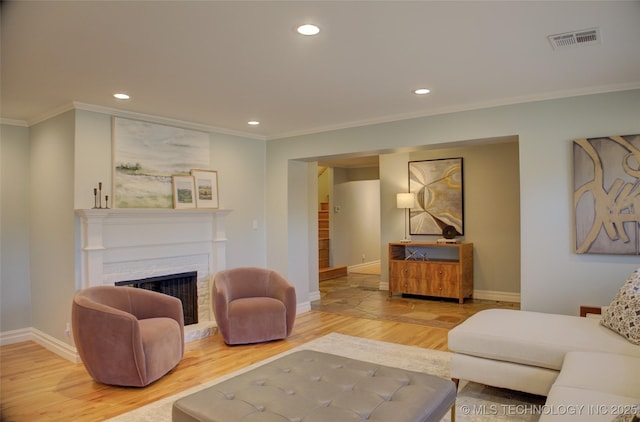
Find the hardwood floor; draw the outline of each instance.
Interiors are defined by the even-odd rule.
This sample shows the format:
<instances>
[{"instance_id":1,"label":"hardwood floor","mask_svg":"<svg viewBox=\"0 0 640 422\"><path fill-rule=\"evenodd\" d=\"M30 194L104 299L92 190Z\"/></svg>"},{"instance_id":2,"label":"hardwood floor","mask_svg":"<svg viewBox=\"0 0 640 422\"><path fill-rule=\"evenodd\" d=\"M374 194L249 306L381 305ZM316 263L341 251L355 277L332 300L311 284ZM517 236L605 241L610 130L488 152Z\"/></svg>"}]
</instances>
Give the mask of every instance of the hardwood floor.
<instances>
[{"instance_id":1,"label":"hardwood floor","mask_svg":"<svg viewBox=\"0 0 640 422\"><path fill-rule=\"evenodd\" d=\"M287 340L251 345L230 347L225 345L219 334L187 344L184 358L178 366L164 377L146 388L127 388L107 386L94 382L81 364L74 364L60 357L31 341L0 347L1 374L0 387L1 414L0 421L42 421L46 420L75 421L99 421L121 414L267 358L329 333L333 332L396 343L447 351L447 338L448 328L436 326L341 314L314 309L298 316L293 334ZM447 313L458 313L463 319L488 305L479 306L471 301L462 305L456 303L447 308ZM387 303L378 306L393 306L394 300ZM496 307L514 305L494 303ZM355 284L347 278L344 282ZM322 300L314 304L321 306ZM350 288L361 288L356 285Z\"/></svg>"}]
</instances>

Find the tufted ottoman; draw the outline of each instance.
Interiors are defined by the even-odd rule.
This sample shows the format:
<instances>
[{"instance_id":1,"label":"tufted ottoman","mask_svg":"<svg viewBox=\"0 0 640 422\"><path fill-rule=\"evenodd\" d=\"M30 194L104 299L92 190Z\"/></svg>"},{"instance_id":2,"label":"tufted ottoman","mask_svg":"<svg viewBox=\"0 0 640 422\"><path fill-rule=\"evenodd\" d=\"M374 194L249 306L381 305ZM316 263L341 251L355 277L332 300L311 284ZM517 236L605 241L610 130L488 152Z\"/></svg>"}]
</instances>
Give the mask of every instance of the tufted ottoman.
<instances>
[{"instance_id":1,"label":"tufted ottoman","mask_svg":"<svg viewBox=\"0 0 640 422\"><path fill-rule=\"evenodd\" d=\"M440 421L455 404L456 390L453 381L426 374L379 365L310 350L303 350L283 357L176 401L173 405L172 416L174 422L208 421L225 422L241 421L279 422L292 421L317 422L336 421L359 421L363 420L387 422L416 421Z\"/></svg>"}]
</instances>

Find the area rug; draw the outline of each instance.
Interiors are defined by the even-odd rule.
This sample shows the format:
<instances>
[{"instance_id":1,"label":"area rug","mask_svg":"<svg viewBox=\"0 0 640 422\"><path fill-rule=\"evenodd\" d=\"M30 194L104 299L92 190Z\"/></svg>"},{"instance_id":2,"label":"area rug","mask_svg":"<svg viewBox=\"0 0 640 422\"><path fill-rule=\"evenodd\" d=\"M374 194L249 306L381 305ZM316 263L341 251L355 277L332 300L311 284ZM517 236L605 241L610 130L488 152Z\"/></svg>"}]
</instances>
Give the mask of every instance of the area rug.
<instances>
[{"instance_id":1,"label":"area rug","mask_svg":"<svg viewBox=\"0 0 640 422\"><path fill-rule=\"evenodd\" d=\"M216 379L111 419L110 422L171 422L172 403L180 398L213 385L296 351L306 349L335 354L364 361L426 373L449 379L449 370L451 353L391 343L332 333L272 357ZM538 421L538 416L533 411L544 403L544 398L515 392L487 387L479 384L461 381L456 402L456 422L480 422L501 420L510 421ZM450 414L441 421L450 422Z\"/></svg>"}]
</instances>

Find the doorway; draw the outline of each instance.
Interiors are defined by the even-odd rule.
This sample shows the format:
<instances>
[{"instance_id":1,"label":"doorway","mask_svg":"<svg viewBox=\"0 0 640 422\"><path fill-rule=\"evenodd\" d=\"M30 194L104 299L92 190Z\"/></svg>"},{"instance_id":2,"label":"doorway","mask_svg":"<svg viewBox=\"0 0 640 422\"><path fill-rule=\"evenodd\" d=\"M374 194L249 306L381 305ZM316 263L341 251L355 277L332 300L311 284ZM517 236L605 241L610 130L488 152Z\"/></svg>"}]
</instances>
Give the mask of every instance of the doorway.
<instances>
[{"instance_id":1,"label":"doorway","mask_svg":"<svg viewBox=\"0 0 640 422\"><path fill-rule=\"evenodd\" d=\"M355 270L362 266L380 263L380 187L378 161L377 155L372 157L356 159L352 162L341 160L322 161L318 163L319 251L319 281L345 276L348 269ZM327 274L327 268L339 268L343 270Z\"/></svg>"}]
</instances>

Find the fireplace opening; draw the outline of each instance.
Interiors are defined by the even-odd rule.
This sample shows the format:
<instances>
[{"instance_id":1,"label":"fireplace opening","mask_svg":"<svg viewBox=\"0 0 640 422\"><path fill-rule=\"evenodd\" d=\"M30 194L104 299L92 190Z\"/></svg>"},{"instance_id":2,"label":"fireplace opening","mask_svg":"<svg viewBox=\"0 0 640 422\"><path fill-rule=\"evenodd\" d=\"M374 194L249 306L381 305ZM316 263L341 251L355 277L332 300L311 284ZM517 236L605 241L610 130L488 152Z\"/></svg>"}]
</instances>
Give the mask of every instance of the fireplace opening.
<instances>
[{"instance_id":1,"label":"fireplace opening","mask_svg":"<svg viewBox=\"0 0 640 422\"><path fill-rule=\"evenodd\" d=\"M179 298L182 302L184 321L185 326L198 323L197 294L197 271L191 272L179 273L134 280L120 281L115 283L116 286L129 286L151 290Z\"/></svg>"}]
</instances>

